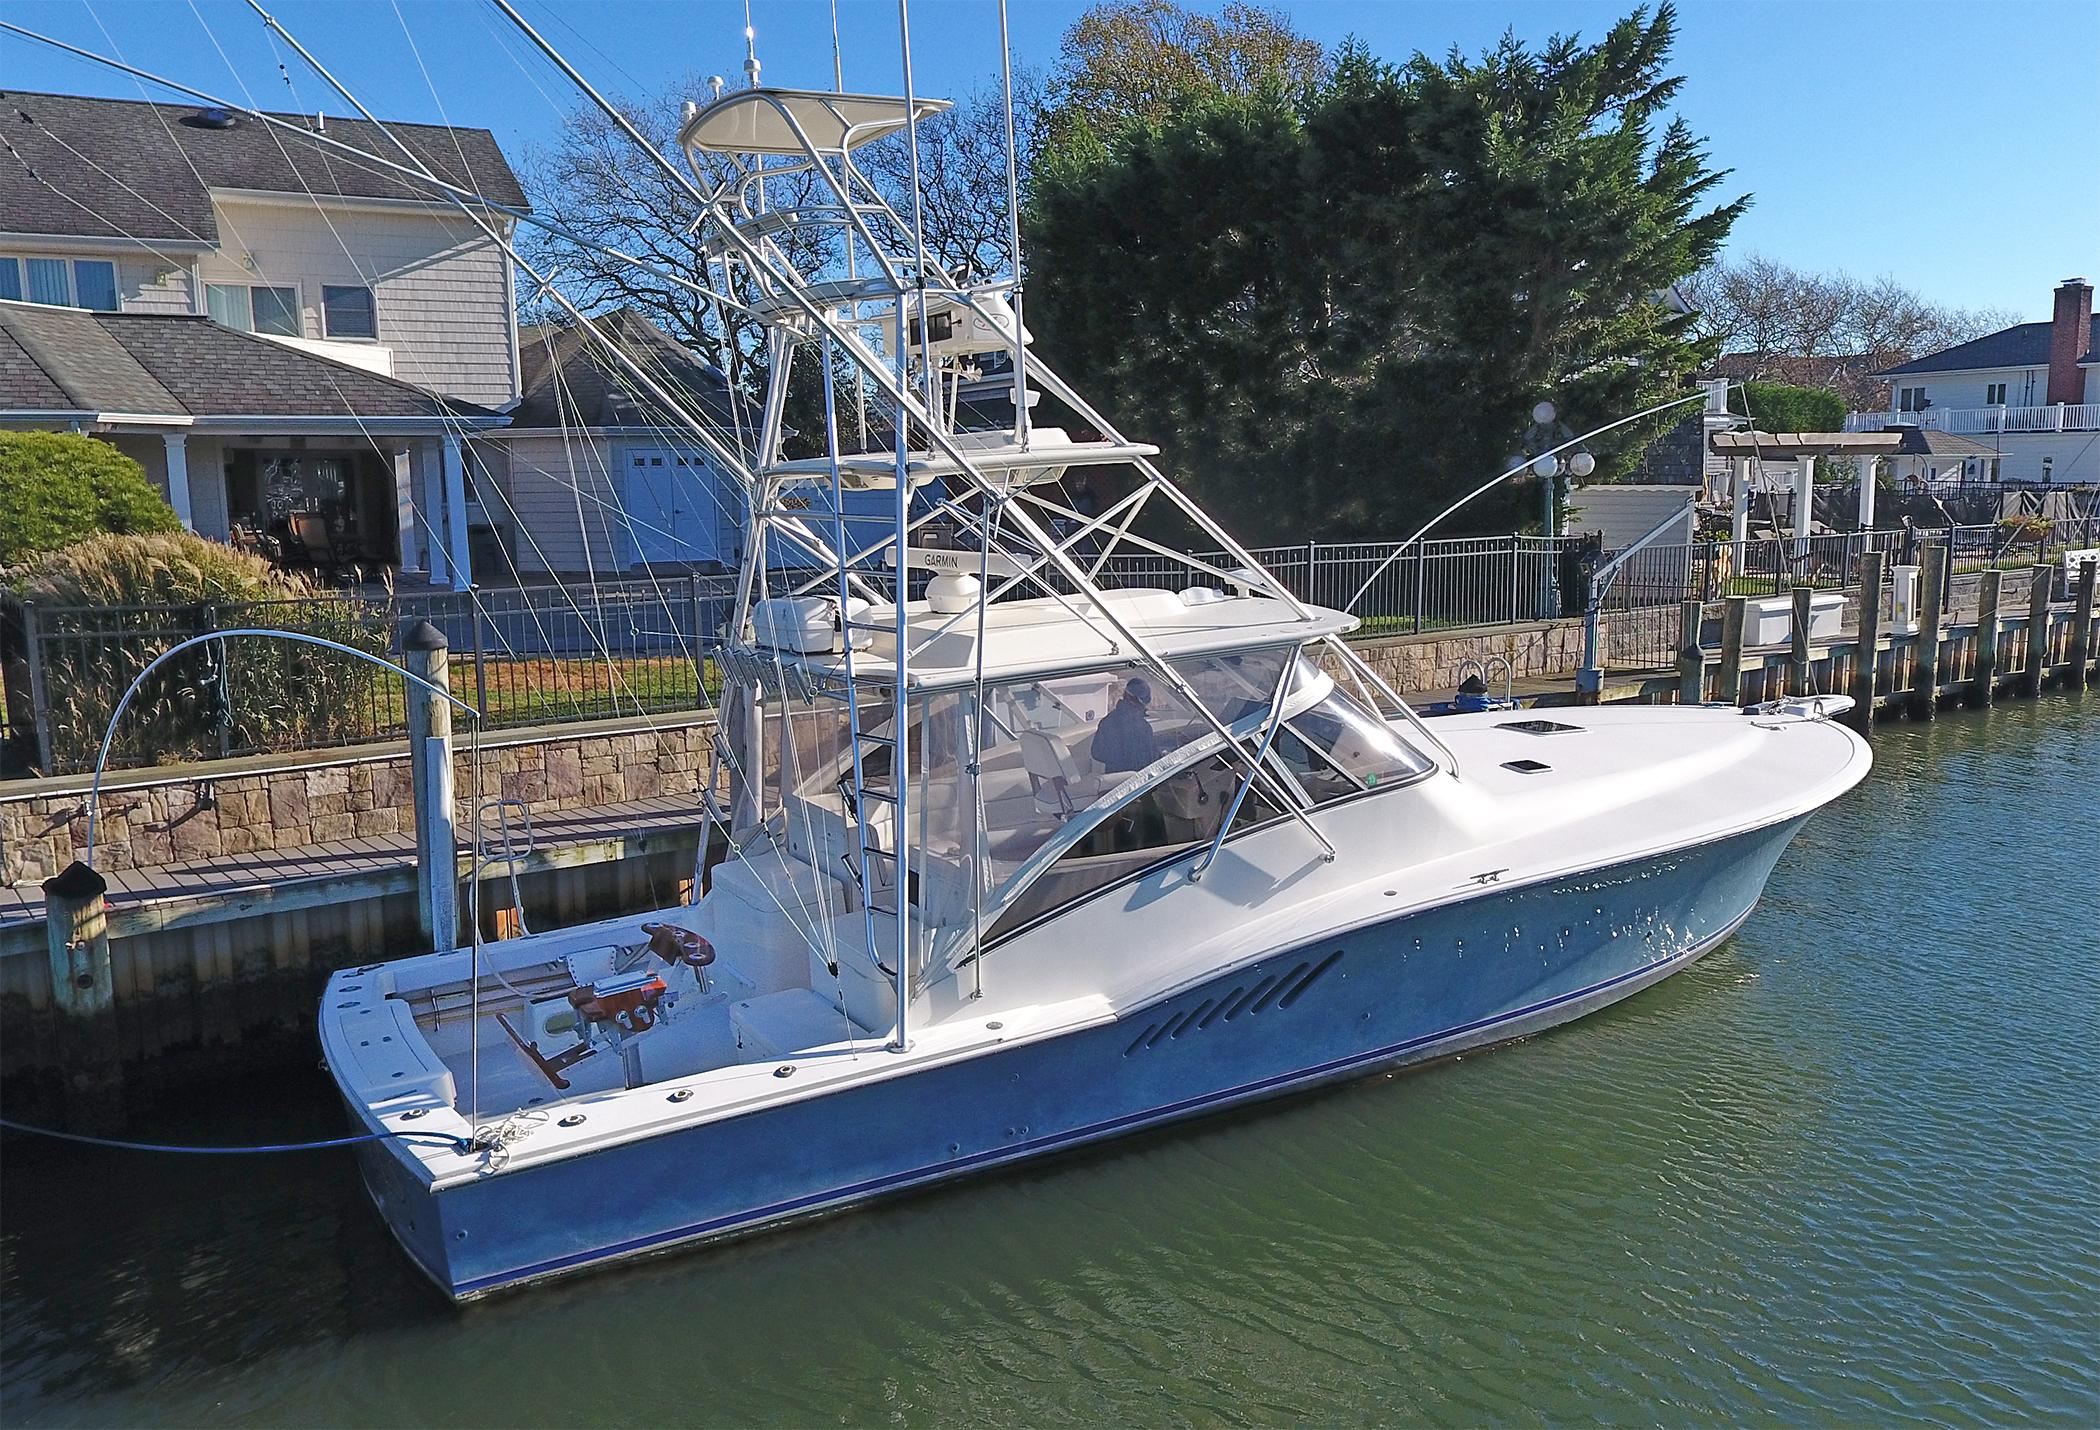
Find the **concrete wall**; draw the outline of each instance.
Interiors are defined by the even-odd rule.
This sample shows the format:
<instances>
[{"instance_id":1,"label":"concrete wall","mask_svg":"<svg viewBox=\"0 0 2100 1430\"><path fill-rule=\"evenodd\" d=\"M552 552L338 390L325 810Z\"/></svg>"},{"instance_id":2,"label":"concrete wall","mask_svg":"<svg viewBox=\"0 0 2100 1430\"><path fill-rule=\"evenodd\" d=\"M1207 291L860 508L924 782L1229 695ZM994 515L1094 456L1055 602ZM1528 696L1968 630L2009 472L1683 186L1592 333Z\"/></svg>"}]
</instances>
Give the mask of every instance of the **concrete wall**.
<instances>
[{"instance_id":1,"label":"concrete wall","mask_svg":"<svg viewBox=\"0 0 2100 1430\"><path fill-rule=\"evenodd\" d=\"M1518 679L1572 673L1580 666L1583 648L1583 625L1578 619L1440 632L1434 635L1402 636L1352 643L1353 647L1379 675L1413 703L1446 696L1459 684L1459 667L1468 660L1484 661L1496 655L1510 662ZM1600 631L1608 640L1610 616L1600 619ZM1494 677L1498 692L1502 674L1498 667Z\"/></svg>"},{"instance_id":2,"label":"concrete wall","mask_svg":"<svg viewBox=\"0 0 2100 1430\"><path fill-rule=\"evenodd\" d=\"M446 210L270 201L214 195L223 248L199 261L203 282L299 287L304 338L323 339L322 286L363 284L374 289L379 344L394 349L394 375L409 382L489 406L501 406L516 396L512 299L503 252L463 218Z\"/></svg>"}]
</instances>

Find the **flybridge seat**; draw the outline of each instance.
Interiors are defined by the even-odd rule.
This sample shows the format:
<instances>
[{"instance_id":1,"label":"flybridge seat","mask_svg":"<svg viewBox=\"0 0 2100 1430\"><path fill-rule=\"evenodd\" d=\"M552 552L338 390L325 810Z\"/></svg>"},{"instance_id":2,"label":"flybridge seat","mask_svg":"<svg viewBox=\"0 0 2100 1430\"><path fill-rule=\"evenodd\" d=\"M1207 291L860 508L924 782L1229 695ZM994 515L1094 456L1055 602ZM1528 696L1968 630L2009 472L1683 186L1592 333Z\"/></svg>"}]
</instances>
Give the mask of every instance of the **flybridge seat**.
<instances>
[{"instance_id":1,"label":"flybridge seat","mask_svg":"<svg viewBox=\"0 0 2100 1430\"><path fill-rule=\"evenodd\" d=\"M1034 428L1025 448L1007 430L955 434L955 441L975 470L1009 488L1035 485L1057 480L1069 467L1122 464L1158 455L1160 449L1152 444L1075 441L1059 427ZM894 453L863 453L839 458L841 484L851 490L894 489L897 464ZM914 487L963 471L962 465L938 449L906 453L907 481ZM784 481L830 481L831 465L829 457L798 459L766 467L760 475Z\"/></svg>"},{"instance_id":2,"label":"flybridge seat","mask_svg":"<svg viewBox=\"0 0 2100 1430\"><path fill-rule=\"evenodd\" d=\"M693 112L681 127L677 140L682 148L704 152L805 157L811 149L824 154L849 151L901 131L913 121L951 109L951 101L918 97L909 107L903 98L764 87L730 92Z\"/></svg>"},{"instance_id":3,"label":"flybridge seat","mask_svg":"<svg viewBox=\"0 0 2100 1430\"><path fill-rule=\"evenodd\" d=\"M901 292L896 283L884 276L828 280L809 284L799 290L799 298L784 288L768 291L751 300L750 312L760 322L775 322L785 319L806 318L807 313L802 300L821 311L832 312L854 308L863 303L896 304Z\"/></svg>"},{"instance_id":4,"label":"flybridge seat","mask_svg":"<svg viewBox=\"0 0 2100 1430\"><path fill-rule=\"evenodd\" d=\"M742 220L735 225L737 233L753 241L807 228L832 229L843 227L849 222L846 210L836 203L803 205L769 210ZM709 257L718 258L741 250L725 236L711 233L702 243ZM888 211L885 205L870 203L856 203L853 212L875 220Z\"/></svg>"}]
</instances>

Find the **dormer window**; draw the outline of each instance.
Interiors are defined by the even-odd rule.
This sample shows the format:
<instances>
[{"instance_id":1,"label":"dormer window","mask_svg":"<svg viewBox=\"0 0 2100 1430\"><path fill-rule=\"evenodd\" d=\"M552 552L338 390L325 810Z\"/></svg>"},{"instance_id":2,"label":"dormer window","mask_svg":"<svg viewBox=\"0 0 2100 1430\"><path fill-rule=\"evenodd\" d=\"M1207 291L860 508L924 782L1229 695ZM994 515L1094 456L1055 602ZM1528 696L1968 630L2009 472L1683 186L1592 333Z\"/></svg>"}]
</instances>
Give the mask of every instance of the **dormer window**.
<instances>
[{"instance_id":1,"label":"dormer window","mask_svg":"<svg viewBox=\"0 0 2100 1430\"><path fill-rule=\"evenodd\" d=\"M72 306L98 311L117 311L120 307L115 264L108 260L76 260L36 257L23 259L0 257L0 298L58 306Z\"/></svg>"},{"instance_id":2,"label":"dormer window","mask_svg":"<svg viewBox=\"0 0 2100 1430\"><path fill-rule=\"evenodd\" d=\"M326 285L321 289L325 336L331 339L376 339L376 309L372 292L369 287Z\"/></svg>"},{"instance_id":3,"label":"dormer window","mask_svg":"<svg viewBox=\"0 0 2100 1430\"><path fill-rule=\"evenodd\" d=\"M227 327L274 336L297 337L302 333L298 294L296 287L256 286L233 284L207 284L207 307L213 320Z\"/></svg>"}]
</instances>

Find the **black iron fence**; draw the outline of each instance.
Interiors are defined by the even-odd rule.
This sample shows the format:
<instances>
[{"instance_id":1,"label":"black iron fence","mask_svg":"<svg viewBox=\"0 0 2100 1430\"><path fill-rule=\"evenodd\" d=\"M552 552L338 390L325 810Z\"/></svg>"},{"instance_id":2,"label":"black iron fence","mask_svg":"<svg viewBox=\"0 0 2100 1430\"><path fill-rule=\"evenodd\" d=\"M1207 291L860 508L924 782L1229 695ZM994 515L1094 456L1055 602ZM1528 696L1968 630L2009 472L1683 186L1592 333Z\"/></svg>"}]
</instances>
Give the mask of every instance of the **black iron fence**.
<instances>
[{"instance_id":1,"label":"black iron fence","mask_svg":"<svg viewBox=\"0 0 2100 1430\"><path fill-rule=\"evenodd\" d=\"M703 707L717 688L712 651L731 610L735 578L696 576L453 592L331 594L281 601L170 606L60 607L20 601L3 614L9 772L68 774L92 767L119 701L154 661L193 637L244 629L296 632L395 659L405 631L428 620L447 637L453 695L482 712L485 728L682 711ZM145 676L111 735L110 764L125 766L400 739L406 731L402 681L383 667L307 643L235 637L185 650Z\"/></svg>"},{"instance_id":2,"label":"black iron fence","mask_svg":"<svg viewBox=\"0 0 2100 1430\"><path fill-rule=\"evenodd\" d=\"M0 612L0 671L6 685L5 768L8 773L72 773L91 767L117 701L152 660L193 636L248 627L299 632L392 657L408 627L428 619L450 643L453 694L482 712L486 728L703 709L718 689L713 652L731 616L735 577L678 576L451 592L335 594L278 602L182 606L42 607L22 602ZM265 640L227 640L187 650L146 678L112 737L111 764L123 766L399 739L406 728L401 680L378 666L312 646ZM1682 641L1681 603L1735 596L1784 596L1797 584L1837 591L1856 586L1861 558L1878 549L1892 565L1912 557L1924 539L1948 545L1955 574L2033 563L2061 550L2100 547L2100 518L2015 523L1648 546L1634 554L1595 592L1604 621L1603 664L1620 670L1669 667ZM1514 536L1399 543L1314 543L1250 552L1306 602L1354 611L1366 637L1581 617L1596 573L1615 555L1587 539ZM1168 556L1113 556L1097 573L1106 585L1224 585L1237 562L1222 553L1196 558L1220 574L1207 576Z\"/></svg>"}]
</instances>

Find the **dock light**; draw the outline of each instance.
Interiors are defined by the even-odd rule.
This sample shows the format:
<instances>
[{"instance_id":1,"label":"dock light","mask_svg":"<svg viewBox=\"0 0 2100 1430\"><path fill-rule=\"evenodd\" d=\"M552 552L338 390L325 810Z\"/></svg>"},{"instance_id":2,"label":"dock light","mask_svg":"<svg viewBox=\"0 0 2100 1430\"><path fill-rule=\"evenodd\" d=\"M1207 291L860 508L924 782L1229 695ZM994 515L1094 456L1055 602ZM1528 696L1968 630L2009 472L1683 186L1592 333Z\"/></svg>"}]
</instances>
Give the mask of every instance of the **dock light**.
<instances>
[{"instance_id":1,"label":"dock light","mask_svg":"<svg viewBox=\"0 0 2100 1430\"><path fill-rule=\"evenodd\" d=\"M1594 472L1596 464L1593 456L1586 452L1578 451L1567 459L1567 468L1570 474L1577 478L1586 478Z\"/></svg>"},{"instance_id":2,"label":"dock light","mask_svg":"<svg viewBox=\"0 0 2100 1430\"><path fill-rule=\"evenodd\" d=\"M1551 401L1540 401L1532 410L1533 421L1542 426L1552 423L1557 418L1557 409Z\"/></svg>"},{"instance_id":3,"label":"dock light","mask_svg":"<svg viewBox=\"0 0 2100 1430\"><path fill-rule=\"evenodd\" d=\"M1554 476L1558 468L1557 459L1551 456L1541 456L1531 463L1531 472L1536 476L1543 479Z\"/></svg>"}]
</instances>

